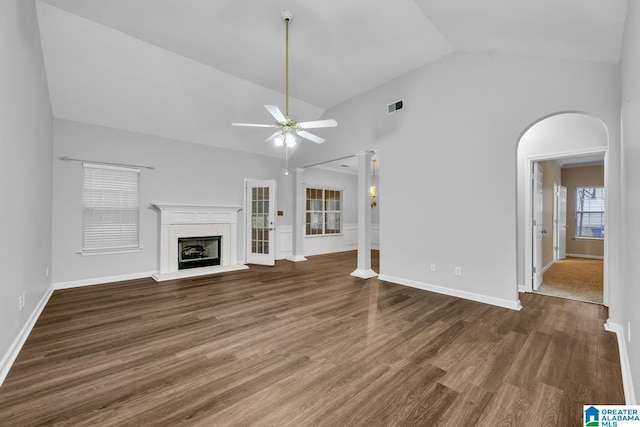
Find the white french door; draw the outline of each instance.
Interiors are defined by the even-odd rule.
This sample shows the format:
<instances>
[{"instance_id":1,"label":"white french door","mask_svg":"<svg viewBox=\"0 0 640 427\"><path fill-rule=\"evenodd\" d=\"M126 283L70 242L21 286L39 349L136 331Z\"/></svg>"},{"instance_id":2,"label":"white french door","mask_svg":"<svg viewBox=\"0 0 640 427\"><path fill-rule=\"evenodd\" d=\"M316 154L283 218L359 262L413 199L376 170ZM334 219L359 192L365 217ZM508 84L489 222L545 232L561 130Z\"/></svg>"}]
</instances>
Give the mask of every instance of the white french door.
<instances>
[{"instance_id":1,"label":"white french door","mask_svg":"<svg viewBox=\"0 0 640 427\"><path fill-rule=\"evenodd\" d=\"M252 180L246 179L245 184L246 191L245 208L247 221L246 226L246 262L252 264L268 265L272 266L275 265L275 213L276 187L275 180Z\"/></svg>"}]
</instances>

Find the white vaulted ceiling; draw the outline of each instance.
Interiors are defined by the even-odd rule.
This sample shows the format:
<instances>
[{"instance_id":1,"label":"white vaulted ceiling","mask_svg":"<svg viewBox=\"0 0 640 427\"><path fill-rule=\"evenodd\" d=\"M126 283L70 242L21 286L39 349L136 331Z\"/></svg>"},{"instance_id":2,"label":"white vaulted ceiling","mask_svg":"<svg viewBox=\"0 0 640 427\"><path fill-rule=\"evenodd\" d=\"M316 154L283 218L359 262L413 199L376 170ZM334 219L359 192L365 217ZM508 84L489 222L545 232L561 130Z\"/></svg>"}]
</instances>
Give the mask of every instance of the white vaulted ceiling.
<instances>
[{"instance_id":1,"label":"white vaulted ceiling","mask_svg":"<svg viewBox=\"0 0 640 427\"><path fill-rule=\"evenodd\" d=\"M280 156L280 151L260 142L264 132L230 127L233 121L268 123L271 119L262 104L284 105L284 25L279 12L285 7L295 13L290 28L290 112L297 119L312 120L319 118L326 109L456 51L489 54L505 54L617 63L619 59L627 0L327 0L316 2L297 0L38 0L38 13L51 101L56 117L207 144Z\"/></svg>"}]
</instances>

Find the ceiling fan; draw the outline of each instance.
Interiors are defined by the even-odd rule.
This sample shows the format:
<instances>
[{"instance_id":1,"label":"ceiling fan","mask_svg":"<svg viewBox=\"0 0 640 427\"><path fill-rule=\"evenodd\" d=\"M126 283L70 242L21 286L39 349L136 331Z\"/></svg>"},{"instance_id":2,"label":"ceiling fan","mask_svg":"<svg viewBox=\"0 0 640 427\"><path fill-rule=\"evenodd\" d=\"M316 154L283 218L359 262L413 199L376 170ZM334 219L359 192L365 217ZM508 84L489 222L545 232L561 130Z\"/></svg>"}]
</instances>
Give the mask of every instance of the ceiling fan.
<instances>
[{"instance_id":1,"label":"ceiling fan","mask_svg":"<svg viewBox=\"0 0 640 427\"><path fill-rule=\"evenodd\" d=\"M289 117L289 23L293 18L293 14L285 8L281 13L282 18L285 23L286 31L286 53L285 74L286 106L284 115L277 106L271 105L265 105L266 110L277 120L272 124L231 123L234 126L277 128L276 132L266 139L266 141L274 141L277 146L293 147L296 143L296 135L318 144L322 143L326 140L318 136L307 131L307 129L323 128L328 127L337 127L337 122L331 119L312 121L300 122Z\"/></svg>"}]
</instances>

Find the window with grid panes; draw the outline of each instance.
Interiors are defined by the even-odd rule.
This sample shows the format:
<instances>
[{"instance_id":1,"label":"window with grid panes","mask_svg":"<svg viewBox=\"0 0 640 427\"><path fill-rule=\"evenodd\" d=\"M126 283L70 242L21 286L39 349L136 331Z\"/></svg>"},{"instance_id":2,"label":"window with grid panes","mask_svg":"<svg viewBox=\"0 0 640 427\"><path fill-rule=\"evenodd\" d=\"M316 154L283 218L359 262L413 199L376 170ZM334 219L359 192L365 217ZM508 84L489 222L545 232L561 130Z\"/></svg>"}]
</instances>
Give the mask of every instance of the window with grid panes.
<instances>
[{"instance_id":1,"label":"window with grid panes","mask_svg":"<svg viewBox=\"0 0 640 427\"><path fill-rule=\"evenodd\" d=\"M578 187L576 191L576 237L591 238L604 238L604 231L605 199L604 188L600 187Z\"/></svg>"},{"instance_id":2,"label":"window with grid panes","mask_svg":"<svg viewBox=\"0 0 640 427\"><path fill-rule=\"evenodd\" d=\"M341 232L342 208L342 191L329 189L317 188L307 188L306 193L306 236L340 234Z\"/></svg>"}]
</instances>

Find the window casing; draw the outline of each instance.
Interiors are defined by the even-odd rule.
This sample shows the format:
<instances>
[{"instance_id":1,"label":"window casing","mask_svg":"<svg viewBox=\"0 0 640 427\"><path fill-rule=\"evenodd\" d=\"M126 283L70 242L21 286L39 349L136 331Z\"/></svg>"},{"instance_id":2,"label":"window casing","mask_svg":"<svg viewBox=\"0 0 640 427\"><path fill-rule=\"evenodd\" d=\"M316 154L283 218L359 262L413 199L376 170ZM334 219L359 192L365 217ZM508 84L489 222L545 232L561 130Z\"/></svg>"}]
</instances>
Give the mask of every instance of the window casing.
<instances>
[{"instance_id":1,"label":"window casing","mask_svg":"<svg viewBox=\"0 0 640 427\"><path fill-rule=\"evenodd\" d=\"M576 218L575 237L580 238L592 238L599 239L604 238L605 196L603 187L578 187L576 190Z\"/></svg>"},{"instance_id":2,"label":"window casing","mask_svg":"<svg viewBox=\"0 0 640 427\"><path fill-rule=\"evenodd\" d=\"M136 169L84 163L83 168L82 233L82 254L109 252L115 252L139 249L139 179L140 171Z\"/></svg>"},{"instance_id":3,"label":"window casing","mask_svg":"<svg viewBox=\"0 0 640 427\"><path fill-rule=\"evenodd\" d=\"M342 230L342 191L340 190L317 188L306 188L306 236L315 236L341 234Z\"/></svg>"}]
</instances>

